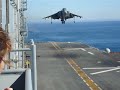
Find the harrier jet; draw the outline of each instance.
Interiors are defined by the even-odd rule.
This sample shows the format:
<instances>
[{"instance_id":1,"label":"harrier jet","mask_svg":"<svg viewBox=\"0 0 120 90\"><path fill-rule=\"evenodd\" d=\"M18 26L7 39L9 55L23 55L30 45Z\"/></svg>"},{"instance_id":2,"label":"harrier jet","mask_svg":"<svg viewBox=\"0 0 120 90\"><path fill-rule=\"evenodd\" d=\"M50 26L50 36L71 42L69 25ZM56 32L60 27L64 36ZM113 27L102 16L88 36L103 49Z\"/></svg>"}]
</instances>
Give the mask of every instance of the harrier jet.
<instances>
[{"instance_id":1,"label":"harrier jet","mask_svg":"<svg viewBox=\"0 0 120 90\"><path fill-rule=\"evenodd\" d=\"M51 15L43 18L43 19L50 18L51 18L51 25L52 23L52 19L60 19L63 25L64 23L65 25L65 22L67 19L74 18L74 21L76 16L77 17L82 18L82 16L76 15L72 13L70 13L70 12L65 9L67 8L63 8L62 10L57 12L57 13ZM73 22L75 23L75 21Z\"/></svg>"}]
</instances>

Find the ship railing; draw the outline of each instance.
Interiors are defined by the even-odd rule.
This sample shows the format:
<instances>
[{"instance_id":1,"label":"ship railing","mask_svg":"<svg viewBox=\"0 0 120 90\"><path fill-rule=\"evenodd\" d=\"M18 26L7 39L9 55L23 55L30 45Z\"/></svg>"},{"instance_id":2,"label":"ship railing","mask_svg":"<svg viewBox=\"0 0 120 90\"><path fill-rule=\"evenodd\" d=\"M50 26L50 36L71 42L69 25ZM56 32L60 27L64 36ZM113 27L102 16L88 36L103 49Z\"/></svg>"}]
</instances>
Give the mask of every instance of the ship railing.
<instances>
[{"instance_id":1,"label":"ship railing","mask_svg":"<svg viewBox=\"0 0 120 90\"><path fill-rule=\"evenodd\" d=\"M3 74L17 73L21 73L24 72L25 74L24 73L25 77L25 83L24 81L25 85L25 89L23 90L37 90L37 73L36 58L36 45L35 45L33 40L31 40L31 43L30 48L24 48L12 50L11 52L15 52L18 51L16 52L23 51L27 52L30 51L31 53L30 67L28 68L23 68L11 69L7 69L5 68L2 73ZM18 89L17 89L15 85L14 85L9 86L15 89L16 90L20 90Z\"/></svg>"}]
</instances>

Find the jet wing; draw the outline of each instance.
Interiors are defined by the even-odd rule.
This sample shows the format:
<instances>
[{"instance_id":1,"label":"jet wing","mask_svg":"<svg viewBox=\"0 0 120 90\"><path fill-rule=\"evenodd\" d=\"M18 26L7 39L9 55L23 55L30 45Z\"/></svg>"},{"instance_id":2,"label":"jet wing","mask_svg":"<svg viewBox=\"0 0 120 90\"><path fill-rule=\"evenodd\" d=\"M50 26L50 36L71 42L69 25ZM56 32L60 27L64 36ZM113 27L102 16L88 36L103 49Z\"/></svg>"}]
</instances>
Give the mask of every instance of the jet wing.
<instances>
[{"instance_id":1,"label":"jet wing","mask_svg":"<svg viewBox=\"0 0 120 90\"><path fill-rule=\"evenodd\" d=\"M55 19L59 19L60 18L58 14L60 13L58 12L56 13L51 15L43 18L43 19L50 18Z\"/></svg>"},{"instance_id":2,"label":"jet wing","mask_svg":"<svg viewBox=\"0 0 120 90\"><path fill-rule=\"evenodd\" d=\"M70 14L65 18L67 19L71 18L78 17L82 18L83 17L72 13L68 13Z\"/></svg>"}]
</instances>

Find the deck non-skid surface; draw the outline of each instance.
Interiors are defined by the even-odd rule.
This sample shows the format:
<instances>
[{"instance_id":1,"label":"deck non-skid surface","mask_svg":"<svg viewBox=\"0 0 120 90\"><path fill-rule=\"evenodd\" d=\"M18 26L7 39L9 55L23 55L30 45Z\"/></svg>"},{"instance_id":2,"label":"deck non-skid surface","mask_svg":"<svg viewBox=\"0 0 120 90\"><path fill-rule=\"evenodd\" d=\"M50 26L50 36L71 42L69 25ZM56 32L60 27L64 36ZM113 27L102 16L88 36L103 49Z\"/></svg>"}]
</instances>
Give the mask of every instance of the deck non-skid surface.
<instances>
[{"instance_id":1,"label":"deck non-skid surface","mask_svg":"<svg viewBox=\"0 0 120 90\"><path fill-rule=\"evenodd\" d=\"M120 70L119 65L120 67L120 62L117 61L110 57L109 56L108 54L97 49L84 44L71 42L48 42L46 43L36 43L37 47L37 64L38 90L119 90L120 88L120 84L119 86L120 80Z\"/></svg>"}]
</instances>

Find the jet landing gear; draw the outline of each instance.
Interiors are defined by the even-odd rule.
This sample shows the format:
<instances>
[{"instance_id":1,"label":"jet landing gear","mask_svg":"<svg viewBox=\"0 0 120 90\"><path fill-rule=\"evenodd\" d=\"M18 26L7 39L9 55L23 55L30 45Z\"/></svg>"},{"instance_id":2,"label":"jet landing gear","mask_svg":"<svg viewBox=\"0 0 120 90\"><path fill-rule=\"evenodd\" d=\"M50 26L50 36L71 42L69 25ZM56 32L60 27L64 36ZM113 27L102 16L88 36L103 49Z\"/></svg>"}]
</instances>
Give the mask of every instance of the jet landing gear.
<instances>
[{"instance_id":1,"label":"jet landing gear","mask_svg":"<svg viewBox=\"0 0 120 90\"><path fill-rule=\"evenodd\" d=\"M62 21L62 24L65 24L65 21Z\"/></svg>"}]
</instances>

